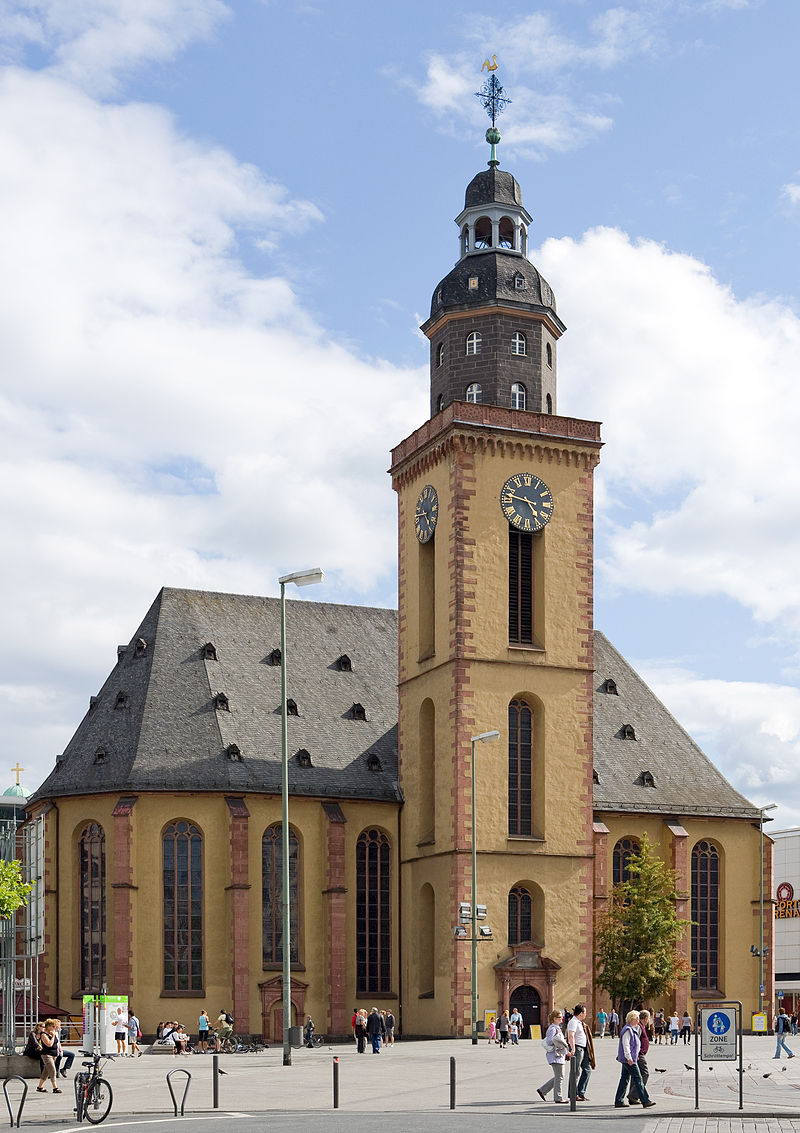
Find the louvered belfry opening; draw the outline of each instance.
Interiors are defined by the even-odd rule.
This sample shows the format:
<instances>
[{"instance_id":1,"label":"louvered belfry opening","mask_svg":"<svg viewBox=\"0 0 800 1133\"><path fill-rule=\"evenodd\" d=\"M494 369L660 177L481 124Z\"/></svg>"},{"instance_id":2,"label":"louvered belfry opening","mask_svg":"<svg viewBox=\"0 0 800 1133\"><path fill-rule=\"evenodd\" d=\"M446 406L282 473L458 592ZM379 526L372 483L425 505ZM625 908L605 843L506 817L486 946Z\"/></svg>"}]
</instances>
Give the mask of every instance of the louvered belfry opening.
<instances>
[{"instance_id":1,"label":"louvered belfry opening","mask_svg":"<svg viewBox=\"0 0 800 1133\"><path fill-rule=\"evenodd\" d=\"M533 644L533 534L519 531L509 526L509 641L514 644Z\"/></svg>"}]
</instances>

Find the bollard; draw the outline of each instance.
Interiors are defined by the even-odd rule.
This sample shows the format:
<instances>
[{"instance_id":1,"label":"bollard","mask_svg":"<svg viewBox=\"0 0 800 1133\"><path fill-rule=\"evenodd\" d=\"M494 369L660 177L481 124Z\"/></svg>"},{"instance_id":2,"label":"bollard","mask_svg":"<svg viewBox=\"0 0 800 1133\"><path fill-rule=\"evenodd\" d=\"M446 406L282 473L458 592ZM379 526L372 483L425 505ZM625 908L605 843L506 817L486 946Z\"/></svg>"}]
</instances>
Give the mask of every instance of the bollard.
<instances>
[{"instance_id":1,"label":"bollard","mask_svg":"<svg viewBox=\"0 0 800 1133\"><path fill-rule=\"evenodd\" d=\"M184 1110L191 1080L191 1074L187 1069L181 1068L176 1068L167 1073L166 1078L174 1109L174 1116L178 1117L178 1105L172 1085L171 1078L174 1074L179 1073L186 1075L186 1080L180 1108L180 1116L184 1116Z\"/></svg>"},{"instance_id":2,"label":"bollard","mask_svg":"<svg viewBox=\"0 0 800 1133\"><path fill-rule=\"evenodd\" d=\"M570 1111L574 1112L577 1108L577 1063L576 1056L574 1053L570 1061L569 1086Z\"/></svg>"},{"instance_id":3,"label":"bollard","mask_svg":"<svg viewBox=\"0 0 800 1133\"><path fill-rule=\"evenodd\" d=\"M3 1090L10 1118L10 1128L14 1127L15 1121L11 1103L8 1092L8 1083L11 1081L21 1081L23 1085L23 1090L16 1118L16 1125L19 1129L21 1117L28 1091L28 1086L26 1080L19 1075L12 1075L3 1080Z\"/></svg>"},{"instance_id":4,"label":"bollard","mask_svg":"<svg viewBox=\"0 0 800 1133\"><path fill-rule=\"evenodd\" d=\"M219 1109L219 1059L217 1054L212 1055L212 1104L214 1109Z\"/></svg>"},{"instance_id":5,"label":"bollard","mask_svg":"<svg viewBox=\"0 0 800 1133\"><path fill-rule=\"evenodd\" d=\"M455 1111L456 1105L456 1061L454 1056L450 1056L450 1109Z\"/></svg>"},{"instance_id":6,"label":"bollard","mask_svg":"<svg viewBox=\"0 0 800 1133\"><path fill-rule=\"evenodd\" d=\"M334 1056L333 1063L333 1109L339 1109L339 1058Z\"/></svg>"}]
</instances>

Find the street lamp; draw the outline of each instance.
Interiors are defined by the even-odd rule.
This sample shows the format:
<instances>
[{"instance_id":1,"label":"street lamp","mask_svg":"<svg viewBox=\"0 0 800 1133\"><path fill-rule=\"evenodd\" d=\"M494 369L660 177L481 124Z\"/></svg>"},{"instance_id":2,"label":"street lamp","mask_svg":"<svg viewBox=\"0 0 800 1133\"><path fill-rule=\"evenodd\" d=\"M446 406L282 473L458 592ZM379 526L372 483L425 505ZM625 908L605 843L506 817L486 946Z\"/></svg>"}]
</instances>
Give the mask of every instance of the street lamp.
<instances>
[{"instance_id":1,"label":"street lamp","mask_svg":"<svg viewBox=\"0 0 800 1133\"><path fill-rule=\"evenodd\" d=\"M472 855L471 937L472 955L471 963L472 997L472 1045L478 1045L477 1029L477 866L476 843L476 808L475 785L475 745L479 742L493 742L498 739L500 734L498 730L493 730L471 737L471 763Z\"/></svg>"},{"instance_id":2,"label":"street lamp","mask_svg":"<svg viewBox=\"0 0 800 1133\"><path fill-rule=\"evenodd\" d=\"M291 1014L291 947L289 843L288 788L288 728L287 695L286 630L286 611L285 586L291 582L299 587L323 582L324 574L320 567L288 574L279 578L280 590L281 634L281 706L282 728L282 903L283 921L282 944L283 977L282 986L283 1036L283 1066L292 1065L290 1038Z\"/></svg>"},{"instance_id":3,"label":"street lamp","mask_svg":"<svg viewBox=\"0 0 800 1133\"><path fill-rule=\"evenodd\" d=\"M764 902L763 883L764 861L763 826L765 812L776 809L779 804L770 804L760 809L760 821L759 825L760 841L760 935L759 958L759 1013L763 1013L764 987ZM770 1000L772 1003L773 993L771 988L770 995Z\"/></svg>"}]
</instances>

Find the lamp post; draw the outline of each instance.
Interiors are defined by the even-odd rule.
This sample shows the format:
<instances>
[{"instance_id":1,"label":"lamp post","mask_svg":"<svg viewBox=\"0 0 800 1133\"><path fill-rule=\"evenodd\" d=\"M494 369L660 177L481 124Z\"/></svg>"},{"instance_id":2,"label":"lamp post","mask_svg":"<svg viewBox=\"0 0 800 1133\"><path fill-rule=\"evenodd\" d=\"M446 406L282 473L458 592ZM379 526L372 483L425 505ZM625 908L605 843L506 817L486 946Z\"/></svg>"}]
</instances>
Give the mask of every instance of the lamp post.
<instances>
[{"instance_id":1,"label":"lamp post","mask_svg":"<svg viewBox=\"0 0 800 1133\"><path fill-rule=\"evenodd\" d=\"M764 860L763 828L765 812L776 809L779 804L770 804L760 809L760 821L759 825L760 843L760 932L759 955L759 1013L763 1013L764 999L764 903L763 882ZM772 1003L773 992L771 988L770 995L770 1000Z\"/></svg>"},{"instance_id":2,"label":"lamp post","mask_svg":"<svg viewBox=\"0 0 800 1133\"><path fill-rule=\"evenodd\" d=\"M283 920L282 943L283 976L282 987L283 1039L283 1066L292 1065L290 1037L291 1014L291 911L289 856L288 771L287 663L286 658L286 611L285 586L291 582L299 587L323 582L324 574L320 567L288 574L279 578L280 591L281 643L281 708L282 730L282 908Z\"/></svg>"},{"instance_id":3,"label":"lamp post","mask_svg":"<svg viewBox=\"0 0 800 1133\"><path fill-rule=\"evenodd\" d=\"M472 860L471 881L472 885L471 904L471 963L472 1021L471 1031L472 1045L478 1045L477 1029L477 1002L478 998L477 985L477 863L476 840L476 803L475 780L475 745L479 742L492 742L498 739L500 734L498 730L493 730L471 737L471 820Z\"/></svg>"}]
</instances>

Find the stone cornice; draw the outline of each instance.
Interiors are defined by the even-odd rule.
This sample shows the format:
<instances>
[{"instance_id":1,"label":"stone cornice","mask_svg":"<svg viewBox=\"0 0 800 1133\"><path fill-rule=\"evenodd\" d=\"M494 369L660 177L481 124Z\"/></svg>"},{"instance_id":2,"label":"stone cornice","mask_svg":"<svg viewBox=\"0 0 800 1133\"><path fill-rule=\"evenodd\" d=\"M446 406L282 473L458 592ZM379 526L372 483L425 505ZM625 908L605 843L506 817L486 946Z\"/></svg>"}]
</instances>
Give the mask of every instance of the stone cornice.
<instances>
[{"instance_id":1,"label":"stone cornice","mask_svg":"<svg viewBox=\"0 0 800 1133\"><path fill-rule=\"evenodd\" d=\"M551 308L522 302L514 304L498 300L490 300L475 306L466 303L448 307L436 315L429 318L419 327L429 339L433 337L444 323L454 320L489 315L506 314L516 318L523 316L536 321L544 323L556 339L560 338L566 329L565 325Z\"/></svg>"}]
</instances>

